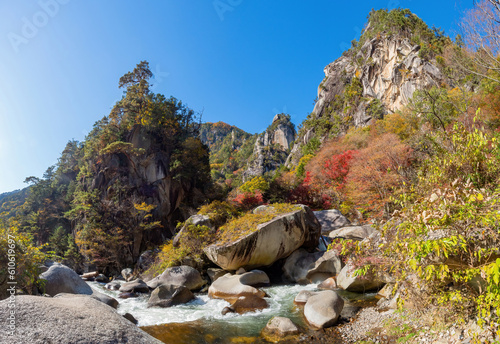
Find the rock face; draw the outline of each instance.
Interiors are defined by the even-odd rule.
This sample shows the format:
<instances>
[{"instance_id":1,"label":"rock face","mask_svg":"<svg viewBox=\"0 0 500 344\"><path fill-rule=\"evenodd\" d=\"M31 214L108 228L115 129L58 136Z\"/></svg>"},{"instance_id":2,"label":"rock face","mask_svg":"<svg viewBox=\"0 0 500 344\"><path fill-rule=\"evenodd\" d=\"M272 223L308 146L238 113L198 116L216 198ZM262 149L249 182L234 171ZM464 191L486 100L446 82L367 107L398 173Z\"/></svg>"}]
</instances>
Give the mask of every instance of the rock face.
<instances>
[{"instance_id":1,"label":"rock face","mask_svg":"<svg viewBox=\"0 0 500 344\"><path fill-rule=\"evenodd\" d=\"M296 134L295 127L291 122L289 115L281 114L277 114L273 119L272 123L265 132L259 135L256 140L253 153L249 160L246 171L243 174L244 181L249 180L256 176L261 176L267 172L274 171L285 162Z\"/></svg>"},{"instance_id":2,"label":"rock face","mask_svg":"<svg viewBox=\"0 0 500 344\"><path fill-rule=\"evenodd\" d=\"M278 216L269 222L259 225L255 231L235 241L223 245L216 244L206 247L204 251L208 258L217 265L226 270L236 270L242 267L249 269L265 266L269 266L279 259L284 258L300 247L312 248L316 247L319 239L321 228L316 218L310 209L306 206L301 205L299 210Z\"/></svg>"},{"instance_id":3,"label":"rock face","mask_svg":"<svg viewBox=\"0 0 500 344\"><path fill-rule=\"evenodd\" d=\"M313 282L319 282L336 275L341 271L343 265L341 259L334 250L323 252L308 253L307 250L299 249L287 258L283 267L284 277L290 281L303 284L307 284Z\"/></svg>"},{"instance_id":4,"label":"rock face","mask_svg":"<svg viewBox=\"0 0 500 344\"><path fill-rule=\"evenodd\" d=\"M93 293L91 288L88 284L84 282L78 274L70 268L58 263L54 263L46 272L40 274L39 278L45 280L44 285L44 289L45 293L51 296L54 296L60 293L81 294L85 294L89 295Z\"/></svg>"},{"instance_id":5,"label":"rock face","mask_svg":"<svg viewBox=\"0 0 500 344\"><path fill-rule=\"evenodd\" d=\"M31 343L35 344L56 343L94 343L107 344L130 343L160 344L161 342L152 337L121 316L112 308L87 296L64 297L52 298L25 295L16 297L16 326L12 336L4 330L0 332L0 343ZM0 318L8 319L11 310L8 306L8 300L0 301Z\"/></svg>"},{"instance_id":6,"label":"rock face","mask_svg":"<svg viewBox=\"0 0 500 344\"><path fill-rule=\"evenodd\" d=\"M314 211L314 213L322 227L322 234L327 234L336 229L349 225L350 221L346 217L341 214L341 212L335 209L329 209L331 210Z\"/></svg>"},{"instance_id":7,"label":"rock face","mask_svg":"<svg viewBox=\"0 0 500 344\"><path fill-rule=\"evenodd\" d=\"M430 62L419 56L420 46L411 43L409 39L396 35L387 36L383 34L368 40L359 48L351 49L343 54L340 58L326 66L324 70L325 76L318 89L318 96L310 120L322 119L331 124L335 131L330 134L339 135L343 133L350 127L360 127L368 125L372 118L381 117L386 114L395 112L408 103L416 90L428 88L444 81L444 77L438 68ZM305 145L314 137L321 141L326 137L320 137L316 135L317 128L306 123L300 133L286 163L289 167L297 165L302 154L301 147ZM345 92L348 87L357 93L357 101L350 101L346 104L338 101L345 100Z\"/></svg>"},{"instance_id":8,"label":"rock face","mask_svg":"<svg viewBox=\"0 0 500 344\"><path fill-rule=\"evenodd\" d=\"M257 287L270 284L269 277L262 271L258 270L254 270L240 275L233 275L227 274L219 278L209 287L208 296L212 298L219 298L232 301L242 296L257 296L261 298L265 296L264 292L256 288Z\"/></svg>"},{"instance_id":9,"label":"rock face","mask_svg":"<svg viewBox=\"0 0 500 344\"><path fill-rule=\"evenodd\" d=\"M354 226L344 227L333 231L328 234L329 238L334 239L338 238L345 239L358 240L362 240L368 237L376 231L371 225L367 225L363 226Z\"/></svg>"},{"instance_id":10,"label":"rock face","mask_svg":"<svg viewBox=\"0 0 500 344\"><path fill-rule=\"evenodd\" d=\"M189 266L184 265L182 266L172 267L168 268L160 275L156 277L147 283L148 286L153 289L162 284L168 284L173 285L184 286L193 291L201 288L206 283L202 278L199 272L195 269Z\"/></svg>"},{"instance_id":11,"label":"rock face","mask_svg":"<svg viewBox=\"0 0 500 344\"><path fill-rule=\"evenodd\" d=\"M339 287L345 290L353 292L363 292L380 289L385 283L377 278L370 272L363 276L354 276L354 268L352 263L348 263L340 272L337 278L337 283Z\"/></svg>"},{"instance_id":12,"label":"rock face","mask_svg":"<svg viewBox=\"0 0 500 344\"><path fill-rule=\"evenodd\" d=\"M152 293L148 301L148 307L169 307L174 306L179 304L183 304L188 302L195 298L194 294L187 288L183 286L175 285L166 285L162 284L155 289Z\"/></svg>"},{"instance_id":13,"label":"rock face","mask_svg":"<svg viewBox=\"0 0 500 344\"><path fill-rule=\"evenodd\" d=\"M304 307L304 315L309 324L316 328L324 328L332 326L337 322L344 305L344 301L334 291L326 290L317 293L317 294L310 297L307 301Z\"/></svg>"}]
</instances>

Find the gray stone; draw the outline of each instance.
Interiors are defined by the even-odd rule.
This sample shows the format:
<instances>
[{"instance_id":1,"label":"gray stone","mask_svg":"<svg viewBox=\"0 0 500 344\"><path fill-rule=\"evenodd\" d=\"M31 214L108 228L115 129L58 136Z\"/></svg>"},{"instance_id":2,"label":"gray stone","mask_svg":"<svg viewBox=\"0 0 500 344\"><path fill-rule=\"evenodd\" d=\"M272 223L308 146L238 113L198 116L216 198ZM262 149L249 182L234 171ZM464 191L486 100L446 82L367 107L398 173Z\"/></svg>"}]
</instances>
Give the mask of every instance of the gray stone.
<instances>
[{"instance_id":1,"label":"gray stone","mask_svg":"<svg viewBox=\"0 0 500 344\"><path fill-rule=\"evenodd\" d=\"M136 318L131 314L129 313L125 313L123 316L123 317L131 322L136 325L138 324L138 322Z\"/></svg>"},{"instance_id":2,"label":"gray stone","mask_svg":"<svg viewBox=\"0 0 500 344\"><path fill-rule=\"evenodd\" d=\"M282 317L277 316L270 319L266 325L263 331L265 334L265 336L276 335L280 337L284 337L292 335L300 334L299 328L288 318Z\"/></svg>"},{"instance_id":3,"label":"gray stone","mask_svg":"<svg viewBox=\"0 0 500 344\"><path fill-rule=\"evenodd\" d=\"M341 259L334 250L323 252L310 253L303 249L299 249L289 256L283 265L284 277L290 281L303 284L314 283L320 282L339 273L343 265Z\"/></svg>"},{"instance_id":4,"label":"gray stone","mask_svg":"<svg viewBox=\"0 0 500 344\"><path fill-rule=\"evenodd\" d=\"M105 285L105 288L111 290L119 290L121 286L121 284L119 282L115 281L111 281Z\"/></svg>"},{"instance_id":5,"label":"gray stone","mask_svg":"<svg viewBox=\"0 0 500 344\"><path fill-rule=\"evenodd\" d=\"M239 275L235 275L227 274L219 278L209 287L208 294L210 298L219 298L231 301L233 301L241 296L255 295L261 298L265 296L264 292L256 288L256 287L269 284L269 278L263 271L255 270Z\"/></svg>"},{"instance_id":6,"label":"gray stone","mask_svg":"<svg viewBox=\"0 0 500 344\"><path fill-rule=\"evenodd\" d=\"M99 274L99 275L95 277L95 281L103 283L107 283L109 280L110 279L103 274Z\"/></svg>"},{"instance_id":7,"label":"gray stone","mask_svg":"<svg viewBox=\"0 0 500 344\"><path fill-rule=\"evenodd\" d=\"M341 214L341 212L335 209L329 210L317 211L313 212L321 225L322 230L322 234L327 234L333 230L349 225L350 221L346 217Z\"/></svg>"},{"instance_id":8,"label":"gray stone","mask_svg":"<svg viewBox=\"0 0 500 344\"><path fill-rule=\"evenodd\" d=\"M246 295L238 297L230 306L231 307L227 307L226 312L232 312L240 314L248 313L249 312L253 312L267 308L269 306L266 300L261 297L257 295Z\"/></svg>"},{"instance_id":9,"label":"gray stone","mask_svg":"<svg viewBox=\"0 0 500 344\"><path fill-rule=\"evenodd\" d=\"M223 276L229 272L219 268L208 268L207 270L207 274L209 277L212 283L216 281L218 278Z\"/></svg>"},{"instance_id":10,"label":"gray stone","mask_svg":"<svg viewBox=\"0 0 500 344\"><path fill-rule=\"evenodd\" d=\"M317 294L310 297L307 301L304 307L304 315L308 323L315 328L324 328L333 326L337 321L340 315L344 305L344 300L333 291L329 290L325 290L317 293Z\"/></svg>"},{"instance_id":11,"label":"gray stone","mask_svg":"<svg viewBox=\"0 0 500 344\"><path fill-rule=\"evenodd\" d=\"M127 281L127 282L133 279L134 275L133 274L133 270L130 268L126 268L121 271L121 274L125 281Z\"/></svg>"},{"instance_id":12,"label":"gray stone","mask_svg":"<svg viewBox=\"0 0 500 344\"><path fill-rule=\"evenodd\" d=\"M352 263L348 263L340 272L337 278L337 283L339 287L345 290L353 292L365 292L380 289L385 283L375 276L370 272L363 276L354 276L354 268Z\"/></svg>"},{"instance_id":13,"label":"gray stone","mask_svg":"<svg viewBox=\"0 0 500 344\"><path fill-rule=\"evenodd\" d=\"M211 261L225 270L236 270L243 267L247 270L270 265L278 260L286 257L301 246L308 248L314 248L317 246L320 233L320 226L316 218L310 209L306 206L301 205L300 209L286 214L279 215L272 220L263 224L258 225L255 231L243 237L231 242L222 244L218 243L205 248L204 252Z\"/></svg>"},{"instance_id":14,"label":"gray stone","mask_svg":"<svg viewBox=\"0 0 500 344\"><path fill-rule=\"evenodd\" d=\"M54 296L54 298L69 298L82 297L86 297L90 296L90 297L107 305L115 309L117 309L118 305L118 301L112 297L97 291L93 291L92 295L78 294L60 293Z\"/></svg>"},{"instance_id":15,"label":"gray stone","mask_svg":"<svg viewBox=\"0 0 500 344\"><path fill-rule=\"evenodd\" d=\"M88 296L61 297L55 298L23 295L16 297L16 325L12 335L4 330L0 331L0 343L31 343L36 344L59 343L88 343L111 344L130 343L153 344L160 344L161 342L152 337L121 316L112 308ZM2 300L0 304L0 319L8 319L11 310L8 300Z\"/></svg>"},{"instance_id":16,"label":"gray stone","mask_svg":"<svg viewBox=\"0 0 500 344\"><path fill-rule=\"evenodd\" d=\"M157 287L152 293L148 301L148 307L169 307L181 304L187 303L195 298L194 294L187 288L185 286L175 285L166 285L162 284Z\"/></svg>"},{"instance_id":17,"label":"gray stone","mask_svg":"<svg viewBox=\"0 0 500 344\"><path fill-rule=\"evenodd\" d=\"M89 295L93 293L91 287L84 281L81 278L77 273L68 267L60 264L54 264L45 272L38 277L43 280L43 289L45 293L51 296L54 296L60 293L81 294L85 294Z\"/></svg>"},{"instance_id":18,"label":"gray stone","mask_svg":"<svg viewBox=\"0 0 500 344\"><path fill-rule=\"evenodd\" d=\"M354 226L344 227L333 231L328 234L329 238L333 240L338 238L342 239L353 240L362 240L368 237L377 231L370 225L365 225L363 226Z\"/></svg>"},{"instance_id":19,"label":"gray stone","mask_svg":"<svg viewBox=\"0 0 500 344\"><path fill-rule=\"evenodd\" d=\"M159 285L164 284L179 285L184 286L193 291L198 290L204 286L206 282L201 276L201 275L197 270L190 266L182 265L184 266L179 266L167 268L162 274L147 282L147 285L152 289L156 288Z\"/></svg>"},{"instance_id":20,"label":"gray stone","mask_svg":"<svg viewBox=\"0 0 500 344\"><path fill-rule=\"evenodd\" d=\"M140 279L136 279L136 280L124 283L119 289L120 292L125 293L147 293L149 292L149 288L147 284L143 281Z\"/></svg>"},{"instance_id":21,"label":"gray stone","mask_svg":"<svg viewBox=\"0 0 500 344\"><path fill-rule=\"evenodd\" d=\"M294 303L298 305L304 305L310 297L315 295L319 292L304 290L298 293L294 299Z\"/></svg>"}]
</instances>

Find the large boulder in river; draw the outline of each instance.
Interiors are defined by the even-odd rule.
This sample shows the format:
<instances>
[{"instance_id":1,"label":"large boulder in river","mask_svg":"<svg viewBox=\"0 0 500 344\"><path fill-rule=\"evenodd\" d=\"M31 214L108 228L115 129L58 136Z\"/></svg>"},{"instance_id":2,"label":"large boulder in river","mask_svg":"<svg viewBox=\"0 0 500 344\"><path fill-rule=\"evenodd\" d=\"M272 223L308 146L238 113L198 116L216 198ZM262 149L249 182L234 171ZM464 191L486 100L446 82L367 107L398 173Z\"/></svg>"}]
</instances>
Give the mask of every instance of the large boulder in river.
<instances>
[{"instance_id":1,"label":"large boulder in river","mask_svg":"<svg viewBox=\"0 0 500 344\"><path fill-rule=\"evenodd\" d=\"M93 293L91 287L84 281L81 278L75 271L64 265L55 263L44 273L40 274L39 278L43 280L44 292L50 296L54 296L60 293L81 294L85 294L89 295Z\"/></svg>"},{"instance_id":2,"label":"large boulder in river","mask_svg":"<svg viewBox=\"0 0 500 344\"><path fill-rule=\"evenodd\" d=\"M324 252L320 252L310 253L303 249L299 249L287 258L283 266L284 276L288 281L304 284L320 282L339 273L342 268L342 262L336 251L332 250Z\"/></svg>"},{"instance_id":3,"label":"large boulder in river","mask_svg":"<svg viewBox=\"0 0 500 344\"><path fill-rule=\"evenodd\" d=\"M149 288L147 284L143 281L141 279L138 279L122 284L120 288L119 289L120 292L125 293L147 293L149 292Z\"/></svg>"},{"instance_id":4,"label":"large boulder in river","mask_svg":"<svg viewBox=\"0 0 500 344\"><path fill-rule=\"evenodd\" d=\"M242 314L249 312L253 312L267 308L269 306L266 300L261 297L257 295L244 295L246 296L241 296L236 299L230 306L223 309L223 315L231 312L235 313Z\"/></svg>"},{"instance_id":5,"label":"large boulder in river","mask_svg":"<svg viewBox=\"0 0 500 344\"><path fill-rule=\"evenodd\" d=\"M330 210L314 211L314 214L318 220L321 225L322 230L322 234L327 234L333 230L349 225L350 221L346 217L341 214L341 212L335 209Z\"/></svg>"},{"instance_id":6,"label":"large boulder in river","mask_svg":"<svg viewBox=\"0 0 500 344\"><path fill-rule=\"evenodd\" d=\"M264 292L256 288L257 287L269 284L269 278L263 271L253 270L254 271L247 272L240 275L235 275L227 274L219 278L209 287L208 296L212 298L221 298L229 301L233 301L241 296L248 296L254 295L262 298L266 295Z\"/></svg>"},{"instance_id":7,"label":"large boulder in river","mask_svg":"<svg viewBox=\"0 0 500 344\"><path fill-rule=\"evenodd\" d=\"M111 344L128 343L161 344L161 342L152 337L120 315L112 308L87 296L82 296L50 298L46 297L22 295L16 297L15 325L11 328L7 322L0 334L0 343L31 343L35 344L56 343L88 343ZM2 300L0 304L0 318L8 320L12 316L9 300Z\"/></svg>"},{"instance_id":8,"label":"large boulder in river","mask_svg":"<svg viewBox=\"0 0 500 344\"><path fill-rule=\"evenodd\" d=\"M332 326L336 323L342 311L344 304L343 299L335 292L331 290L326 290L317 293L316 295L309 297L304 307L304 316L309 324L316 328L324 328Z\"/></svg>"},{"instance_id":9,"label":"large boulder in river","mask_svg":"<svg viewBox=\"0 0 500 344\"><path fill-rule=\"evenodd\" d=\"M241 266L247 270L264 266L268 266L280 259L285 258L300 247L313 248L317 246L321 230L321 226L311 210L306 206L302 205L298 205L295 210L284 214L278 215L269 221L258 225L251 229L249 233L229 242L219 242L204 249L205 253L210 260L225 270L238 270Z\"/></svg>"},{"instance_id":10,"label":"large boulder in river","mask_svg":"<svg viewBox=\"0 0 500 344\"><path fill-rule=\"evenodd\" d=\"M355 276L354 274L355 268L350 261L346 266L344 266L337 277L337 285L341 288L348 291L355 292L365 292L379 289L386 283L376 276L370 271L366 274L361 276Z\"/></svg>"},{"instance_id":11,"label":"large boulder in river","mask_svg":"<svg viewBox=\"0 0 500 344\"><path fill-rule=\"evenodd\" d=\"M207 283L205 282L198 271L192 267L185 265L179 266L167 268L162 274L147 282L148 286L153 289L162 284L184 286L193 291L198 290Z\"/></svg>"},{"instance_id":12,"label":"large boulder in river","mask_svg":"<svg viewBox=\"0 0 500 344\"><path fill-rule=\"evenodd\" d=\"M190 301L195 298L194 294L190 290L184 286L174 285L166 285L162 284L155 289L152 293L148 301L148 307L169 307L177 305L186 303Z\"/></svg>"},{"instance_id":13,"label":"large boulder in river","mask_svg":"<svg viewBox=\"0 0 500 344\"><path fill-rule=\"evenodd\" d=\"M351 226L345 227L332 231L328 235L330 239L343 239L358 240L362 240L368 237L377 230L370 225L366 225L362 226Z\"/></svg>"}]
</instances>

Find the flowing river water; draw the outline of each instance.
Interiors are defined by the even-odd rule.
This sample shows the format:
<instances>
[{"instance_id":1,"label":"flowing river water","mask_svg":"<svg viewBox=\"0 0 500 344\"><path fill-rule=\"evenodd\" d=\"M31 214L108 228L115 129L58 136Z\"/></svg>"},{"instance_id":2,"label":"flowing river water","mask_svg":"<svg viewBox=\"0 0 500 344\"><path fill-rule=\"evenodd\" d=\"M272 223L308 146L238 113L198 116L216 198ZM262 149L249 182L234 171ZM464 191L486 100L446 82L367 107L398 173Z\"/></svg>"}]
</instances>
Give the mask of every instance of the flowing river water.
<instances>
[{"instance_id":1,"label":"flowing river water","mask_svg":"<svg viewBox=\"0 0 500 344\"><path fill-rule=\"evenodd\" d=\"M302 309L293 303L295 296L302 290L317 291L317 284L301 285L281 285L261 288L267 295L268 308L260 311L243 314L229 313L225 315L221 314L223 308L230 304L223 300L209 298L207 294L196 294L196 299L186 304L165 308L147 308L148 293L136 298L118 299L119 292L105 289L103 283L93 282L87 282L93 289L119 300L118 314L131 313L138 321L138 326L165 343L185 344L220 343L268 343L259 337L261 331L272 317L279 316L288 317L303 330L305 337L309 331L302 314ZM351 307L364 306L374 298L374 294L356 294L340 291L337 292L347 301L345 307ZM341 343L332 337L330 343Z\"/></svg>"}]
</instances>

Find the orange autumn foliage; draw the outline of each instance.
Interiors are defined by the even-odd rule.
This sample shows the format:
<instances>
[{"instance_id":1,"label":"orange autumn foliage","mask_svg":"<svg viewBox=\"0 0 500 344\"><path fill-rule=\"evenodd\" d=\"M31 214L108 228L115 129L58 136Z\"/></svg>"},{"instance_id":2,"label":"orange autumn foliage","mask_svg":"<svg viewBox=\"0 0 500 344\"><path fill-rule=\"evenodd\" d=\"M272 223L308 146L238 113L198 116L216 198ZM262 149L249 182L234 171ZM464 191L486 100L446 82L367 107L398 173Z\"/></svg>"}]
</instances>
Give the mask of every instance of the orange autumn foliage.
<instances>
[{"instance_id":1,"label":"orange autumn foliage","mask_svg":"<svg viewBox=\"0 0 500 344\"><path fill-rule=\"evenodd\" d=\"M384 215L388 215L391 211L390 196L395 194L397 190L402 188L404 184L409 178L409 169L412 157L412 149L401 141L395 134L387 133L373 139L367 147L359 151L352 163L346 181L346 196L351 204L357 208L373 216L379 217Z\"/></svg>"}]
</instances>

